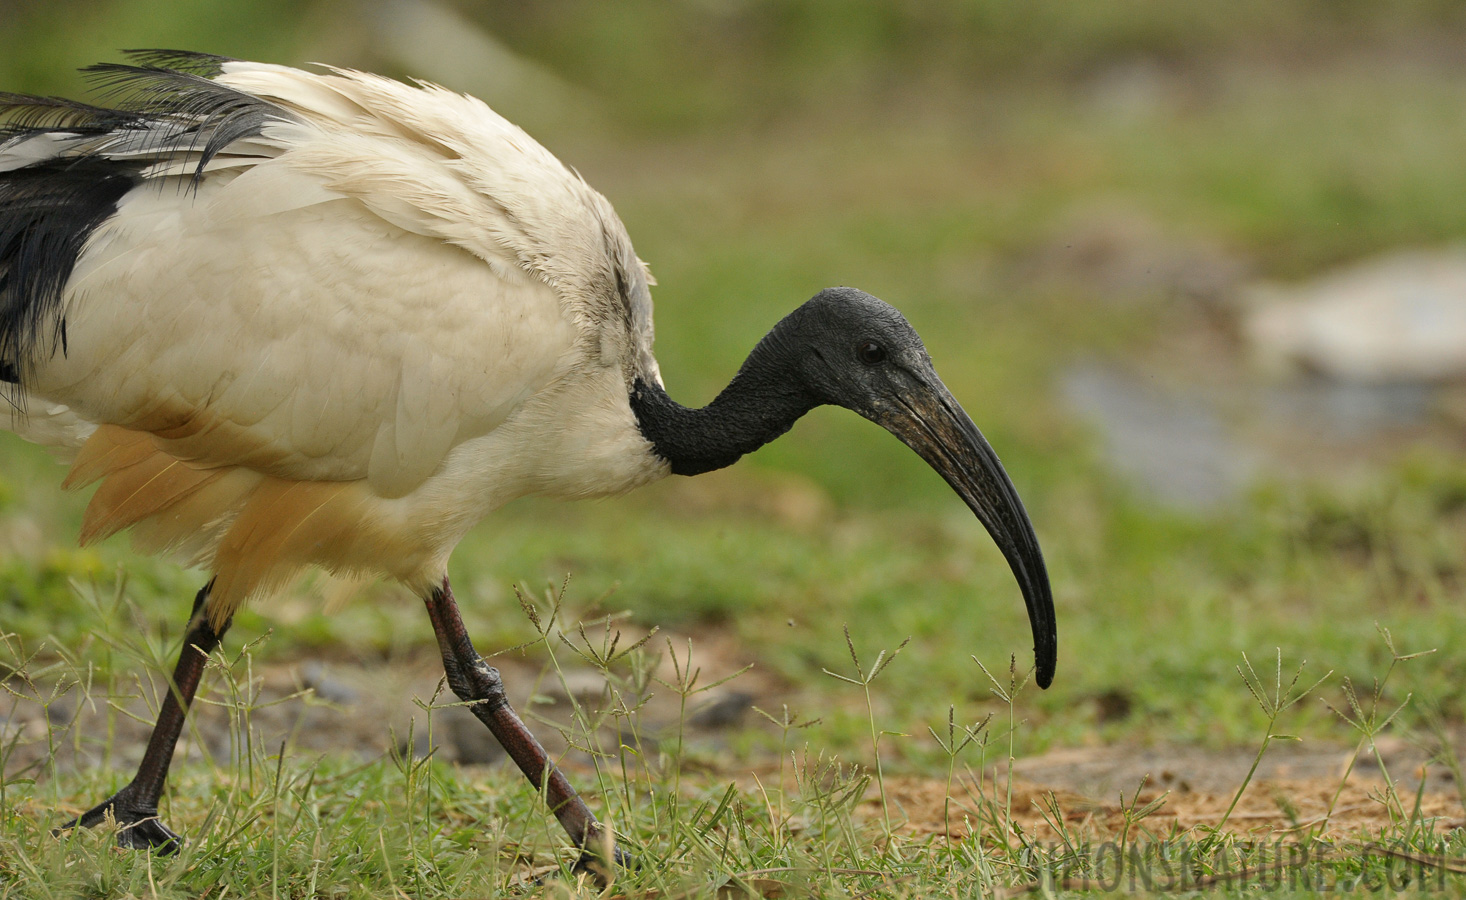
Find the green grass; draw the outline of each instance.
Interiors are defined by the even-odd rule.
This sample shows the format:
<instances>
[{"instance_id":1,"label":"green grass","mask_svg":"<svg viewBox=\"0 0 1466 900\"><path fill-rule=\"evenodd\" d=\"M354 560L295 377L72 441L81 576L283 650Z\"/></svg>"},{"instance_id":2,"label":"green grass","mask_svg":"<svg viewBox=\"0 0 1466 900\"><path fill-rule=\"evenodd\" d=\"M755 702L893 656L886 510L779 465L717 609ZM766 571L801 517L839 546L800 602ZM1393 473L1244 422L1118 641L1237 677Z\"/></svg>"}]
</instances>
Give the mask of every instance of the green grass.
<instances>
[{"instance_id":1,"label":"green grass","mask_svg":"<svg viewBox=\"0 0 1466 900\"><path fill-rule=\"evenodd\" d=\"M1231 810L1213 825L1187 829L1147 822L1167 799L1120 796L1118 830L1080 821L1052 794L1041 802L1052 836L1040 838L1031 812L1015 805L1013 787L990 766L1013 753L1022 724L1014 703L1026 690L1022 673L980 671L1000 714L969 725L952 715L928 731L946 760L930 769L945 791L938 834L907 827L910 817L932 818L888 798L883 758L904 739L886 730L872 697L909 658L896 647L872 656L850 642L836 682L849 699L864 698L865 765L843 762L823 749L824 730L796 715L769 716L781 743L778 762L736 780L687 767L681 721L657 742L643 731L640 712L649 691L667 691L691 701L715 684L699 681L695 650L610 643L608 634L560 620L562 598L552 593L539 602L535 626L549 679L576 662L595 664L609 679L599 711L580 705L560 726L593 755L593 765L572 770L592 805L640 864L615 874L615 897L888 896L1014 895L1042 889L1111 890L1117 880L1179 888L1307 885L1458 889L1464 841L1459 830L1443 833L1388 779L1376 799L1391 812L1391 824L1366 834L1329 832L1317 823L1269 841L1226 827ZM163 858L114 851L111 825L53 837L47 829L120 786L121 774L106 768L58 772L46 756L33 766L6 766L0 781L0 892L19 897L126 896L446 897L595 896L600 887L570 867L575 857L534 793L509 767L461 768L393 752L363 762L332 754L316 759L249 741L260 698L252 648L214 657L199 701L229 709L232 741L228 757L192 757L175 769L161 817L189 837L180 855ZM1244 659L1231 691L1252 697L1261 712L1257 759L1295 723L1294 709L1323 685L1286 668L1280 655L1275 668ZM11 694L46 706L57 702L48 685L100 701L126 694L124 685L79 668L18 658L16 640L0 641ZM1416 662L1385 634L1383 644L1393 656L1370 691L1350 693L1341 709L1352 717L1362 757L1396 727L1383 688ZM113 751L105 737L50 723L33 741ZM442 695L422 699L429 741ZM662 652L677 661L665 679L653 675ZM0 745L0 763L24 746L16 735ZM136 665L153 659L152 651L118 647Z\"/></svg>"}]
</instances>

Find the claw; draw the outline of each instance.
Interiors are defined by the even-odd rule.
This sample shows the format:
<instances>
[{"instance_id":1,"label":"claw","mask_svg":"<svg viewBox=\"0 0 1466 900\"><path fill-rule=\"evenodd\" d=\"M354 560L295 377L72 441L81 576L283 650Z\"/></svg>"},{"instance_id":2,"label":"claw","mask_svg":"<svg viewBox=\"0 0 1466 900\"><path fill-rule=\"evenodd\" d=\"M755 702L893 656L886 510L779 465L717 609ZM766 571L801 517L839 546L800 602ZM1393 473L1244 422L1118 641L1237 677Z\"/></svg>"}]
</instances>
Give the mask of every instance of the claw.
<instances>
[{"instance_id":1,"label":"claw","mask_svg":"<svg viewBox=\"0 0 1466 900\"><path fill-rule=\"evenodd\" d=\"M92 828L112 818L118 825L117 844L126 849L151 850L160 855L172 855L180 850L183 842L181 837L161 822L156 807L150 808L133 800L129 786L86 812L53 830L54 837L78 827Z\"/></svg>"},{"instance_id":2,"label":"claw","mask_svg":"<svg viewBox=\"0 0 1466 900\"><path fill-rule=\"evenodd\" d=\"M158 816L154 816L120 826L117 835L118 846L126 848L142 850L149 849L158 855L173 855L182 848L182 838L162 823Z\"/></svg>"},{"instance_id":3,"label":"claw","mask_svg":"<svg viewBox=\"0 0 1466 900\"><path fill-rule=\"evenodd\" d=\"M608 866L604 854L584 849L572 869L577 872L587 872L595 878L599 886L605 888L611 883L613 870L618 869L627 870L639 868L638 861L619 845L612 847L612 866Z\"/></svg>"}]
</instances>

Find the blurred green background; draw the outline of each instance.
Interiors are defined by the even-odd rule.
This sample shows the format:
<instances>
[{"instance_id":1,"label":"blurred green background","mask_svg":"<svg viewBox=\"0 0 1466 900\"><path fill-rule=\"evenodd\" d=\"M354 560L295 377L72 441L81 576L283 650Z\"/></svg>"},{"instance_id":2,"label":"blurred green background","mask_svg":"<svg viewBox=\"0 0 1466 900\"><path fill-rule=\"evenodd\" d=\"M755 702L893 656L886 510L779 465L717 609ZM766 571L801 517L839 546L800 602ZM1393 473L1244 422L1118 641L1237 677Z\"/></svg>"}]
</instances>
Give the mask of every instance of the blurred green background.
<instances>
[{"instance_id":1,"label":"blurred green background","mask_svg":"<svg viewBox=\"0 0 1466 900\"><path fill-rule=\"evenodd\" d=\"M549 0L545 2L0 0L0 88L77 96L86 89L75 69L133 47L181 47L295 65L315 61L435 81L476 94L525 127L610 198L657 277L657 353L670 393L685 403L707 402L776 319L826 285L854 284L899 306L925 337L940 373L1002 455L1032 514L1051 566L1059 612L1060 662L1054 689L1024 694L1022 749L1122 739L1231 743L1256 732L1253 703L1232 670L1242 654L1301 661L1367 682L1389 659L1374 623L1390 627L1401 650L1440 649L1398 685L1461 721L1466 654L1460 605L1466 508L1459 394L1450 383L1358 387L1257 369L1244 325L1257 284L1297 282L1388 250L1443 247L1466 236L1466 6L1453 2L1235 0L1224 4L825 0ZM996 670L1032 646L1018 593L996 550L944 484L899 444L850 414L823 409L734 469L595 504L516 503L477 529L454 558L454 578L482 647L522 640L528 632L508 587L572 576L572 604L629 610L639 622L721 641L732 661L752 661L794 702L829 710L827 742L860 730L839 711L857 698L819 670L848 667L842 623L864 653L914 639L878 684L885 726L920 735L952 705L974 718L993 702L972 653ZM44 454L5 435L0 447L0 630L85 653L96 631L125 627L81 603L72 581L105 583L125 571L148 630L174 633L201 576L131 555L124 539L77 551L73 540L84 497L59 492L60 469ZM267 652L376 659L431 651L431 635L414 599L378 585L375 600L322 616L308 589L241 622L248 634L282 623ZM1333 728L1328 710L1309 706L1305 724Z\"/></svg>"}]
</instances>

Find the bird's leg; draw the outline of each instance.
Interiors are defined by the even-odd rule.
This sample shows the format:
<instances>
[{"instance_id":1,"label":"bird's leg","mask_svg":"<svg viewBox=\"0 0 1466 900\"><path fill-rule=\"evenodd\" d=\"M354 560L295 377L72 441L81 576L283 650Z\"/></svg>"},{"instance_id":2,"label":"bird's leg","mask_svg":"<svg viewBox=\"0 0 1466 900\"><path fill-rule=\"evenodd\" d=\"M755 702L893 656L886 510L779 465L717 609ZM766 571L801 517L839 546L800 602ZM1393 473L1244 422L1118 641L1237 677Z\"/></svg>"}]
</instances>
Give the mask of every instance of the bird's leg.
<instances>
[{"instance_id":1,"label":"bird's leg","mask_svg":"<svg viewBox=\"0 0 1466 900\"><path fill-rule=\"evenodd\" d=\"M231 621L227 619L217 631L211 627L202 610L212 586L212 580L196 596L182 650L142 761L133 780L113 796L62 826L58 831L78 827L93 827L111 817L121 826L117 838L119 846L136 849L153 849L162 854L177 852L182 842L179 836L161 823L158 817L158 805L176 745L189 707L196 692L208 656L216 647Z\"/></svg>"},{"instance_id":2,"label":"bird's leg","mask_svg":"<svg viewBox=\"0 0 1466 900\"><path fill-rule=\"evenodd\" d=\"M562 773L548 757L547 753L509 704L500 674L475 651L461 618L447 578L424 599L441 650L448 685L461 700L473 703L468 708L487 726L534 787L541 791L548 805L575 845L583 850L580 866L594 871L603 858L626 864L629 860L614 844Z\"/></svg>"}]
</instances>

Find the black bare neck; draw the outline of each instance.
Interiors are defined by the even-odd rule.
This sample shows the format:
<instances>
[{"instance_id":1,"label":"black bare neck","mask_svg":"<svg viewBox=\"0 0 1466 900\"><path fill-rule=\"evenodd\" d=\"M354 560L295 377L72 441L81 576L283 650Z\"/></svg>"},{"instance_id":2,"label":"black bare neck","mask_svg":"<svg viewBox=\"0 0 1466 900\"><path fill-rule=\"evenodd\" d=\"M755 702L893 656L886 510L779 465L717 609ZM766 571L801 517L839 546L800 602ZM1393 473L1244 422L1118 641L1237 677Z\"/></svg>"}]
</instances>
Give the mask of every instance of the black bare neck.
<instances>
[{"instance_id":1,"label":"black bare neck","mask_svg":"<svg viewBox=\"0 0 1466 900\"><path fill-rule=\"evenodd\" d=\"M788 431L799 418L820 403L798 380L791 341L782 340L777 326L752 352L735 378L708 406L698 409L685 407L672 400L660 385L640 378L636 381L629 399L641 431L660 456L670 462L673 474L694 475L724 467Z\"/></svg>"}]
</instances>

